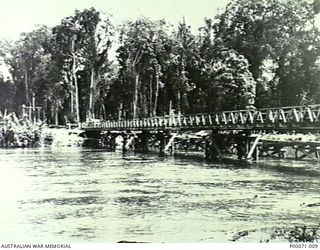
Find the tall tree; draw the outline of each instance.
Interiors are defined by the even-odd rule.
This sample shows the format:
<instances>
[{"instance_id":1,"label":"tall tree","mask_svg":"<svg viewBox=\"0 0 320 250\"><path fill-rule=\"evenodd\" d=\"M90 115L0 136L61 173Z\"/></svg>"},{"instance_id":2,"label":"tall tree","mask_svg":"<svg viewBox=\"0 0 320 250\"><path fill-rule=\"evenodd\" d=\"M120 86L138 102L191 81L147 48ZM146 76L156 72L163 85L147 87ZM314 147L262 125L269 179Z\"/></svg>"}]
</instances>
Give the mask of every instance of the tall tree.
<instances>
[{"instance_id":1,"label":"tall tree","mask_svg":"<svg viewBox=\"0 0 320 250\"><path fill-rule=\"evenodd\" d=\"M157 115L160 88L164 87L161 79L165 55L167 54L166 49L166 42L168 39L166 32L166 24L163 20L157 21L152 21L146 18L141 18L134 22L127 22L121 27L120 36L120 46L118 50L118 58L120 66L119 76L122 78L121 82L127 85L129 81L129 87L131 94L131 109L134 117L140 116Z\"/></svg>"},{"instance_id":2,"label":"tall tree","mask_svg":"<svg viewBox=\"0 0 320 250\"><path fill-rule=\"evenodd\" d=\"M93 8L80 11L77 10L74 15L63 19L60 25L56 26L53 30L54 34L56 47L52 51L57 64L62 65L61 70L65 83L69 86L70 98L70 104L71 114L76 113L76 121L80 122L80 102L82 101L79 96L80 95L79 82L79 77L84 75L81 71L88 71L90 76L89 94L84 100L87 104L86 112L87 118L95 118L95 105L97 93L99 93L100 87L106 84L106 76L108 73L108 54L110 49L111 43L112 26L108 16L101 20L101 14ZM85 85L83 88L87 88Z\"/></svg>"},{"instance_id":3,"label":"tall tree","mask_svg":"<svg viewBox=\"0 0 320 250\"><path fill-rule=\"evenodd\" d=\"M74 18L78 21L80 28L83 50L83 55L86 60L86 66L89 68L90 74L89 102L88 113L89 118L95 118L95 106L97 94L100 89L98 83L100 82L102 85L107 84L106 79L108 72L108 68L110 64L108 60L108 56L110 51L112 41L113 29L110 19L108 15L104 15L93 8L89 9L86 9L82 11L76 11Z\"/></svg>"},{"instance_id":4,"label":"tall tree","mask_svg":"<svg viewBox=\"0 0 320 250\"><path fill-rule=\"evenodd\" d=\"M15 93L16 109L23 104L44 106L44 102L45 96L50 94L44 90L53 89L54 81L59 80L50 78L48 73L50 68L50 57L45 48L48 44L51 36L50 31L47 27L43 26L31 32L21 34L21 38L14 43L6 42L6 46L3 46L3 52L4 60L7 65L12 76L12 80L15 87Z\"/></svg>"},{"instance_id":5,"label":"tall tree","mask_svg":"<svg viewBox=\"0 0 320 250\"><path fill-rule=\"evenodd\" d=\"M317 53L319 31L315 29L314 24L315 10L314 6L306 1L294 0L281 1L279 0L237 0L229 4L224 12L217 17L217 21L214 27L215 39L221 41L225 47L232 49L243 55L248 59L251 73L258 84L256 102L258 106L275 105L289 105L298 102L297 94L308 85L310 80L310 75L302 81L291 81L286 76L286 70L293 67L305 68L304 60L297 59L308 49L313 51L310 53ZM266 63L273 64L273 71L274 77L268 82L264 81L263 73ZM276 89L278 97L274 98L272 89ZM300 78L298 72L301 70L296 70L295 78ZM268 98L260 98L267 94ZM307 92L313 91L309 88ZM301 64L296 62L300 60Z\"/></svg>"}]
</instances>

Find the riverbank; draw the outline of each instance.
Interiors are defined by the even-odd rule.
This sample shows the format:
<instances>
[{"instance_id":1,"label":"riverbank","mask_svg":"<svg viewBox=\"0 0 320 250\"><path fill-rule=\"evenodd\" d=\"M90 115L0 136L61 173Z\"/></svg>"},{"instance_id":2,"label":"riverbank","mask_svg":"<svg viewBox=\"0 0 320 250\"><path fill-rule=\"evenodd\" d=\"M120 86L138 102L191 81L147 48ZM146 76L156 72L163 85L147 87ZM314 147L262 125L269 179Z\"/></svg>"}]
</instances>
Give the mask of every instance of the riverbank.
<instances>
[{"instance_id":1,"label":"riverbank","mask_svg":"<svg viewBox=\"0 0 320 250\"><path fill-rule=\"evenodd\" d=\"M42 121L32 122L25 118L18 119L15 113L8 113L10 114L0 115L0 147L5 148L28 147L39 147L43 145L48 139L43 132L45 125Z\"/></svg>"},{"instance_id":2,"label":"riverbank","mask_svg":"<svg viewBox=\"0 0 320 250\"><path fill-rule=\"evenodd\" d=\"M271 228L259 229L260 230L253 229L245 230L234 233L232 237L231 241L242 243L248 242L271 243L285 243L283 242L298 243L304 242L313 243L317 243L319 239L320 228L320 224L315 224L305 225L299 224L301 225L297 225L290 227L279 227L281 226Z\"/></svg>"}]
</instances>

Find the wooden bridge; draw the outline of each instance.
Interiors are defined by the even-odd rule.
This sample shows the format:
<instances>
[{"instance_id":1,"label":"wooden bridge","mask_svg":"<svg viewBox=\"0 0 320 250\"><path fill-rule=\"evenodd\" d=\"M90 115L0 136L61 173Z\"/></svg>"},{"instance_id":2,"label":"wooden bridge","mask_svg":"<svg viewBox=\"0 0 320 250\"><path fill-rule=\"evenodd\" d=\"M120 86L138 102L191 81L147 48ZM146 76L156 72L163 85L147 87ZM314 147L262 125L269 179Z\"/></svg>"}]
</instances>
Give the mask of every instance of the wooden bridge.
<instances>
[{"instance_id":1,"label":"wooden bridge","mask_svg":"<svg viewBox=\"0 0 320 250\"><path fill-rule=\"evenodd\" d=\"M143 118L137 118L126 120L91 121L82 124L82 128L85 130L152 130L160 129L183 130L192 130L196 129L200 130L207 129L230 130L262 130L294 130L296 129L301 130L305 129L310 130L320 130L320 104L316 105L283 107L277 108L255 109L227 111L212 113L204 113L185 115L172 115Z\"/></svg>"},{"instance_id":2,"label":"wooden bridge","mask_svg":"<svg viewBox=\"0 0 320 250\"><path fill-rule=\"evenodd\" d=\"M243 158L248 159L258 159L259 157L267 154L272 156L276 155L280 158L284 157L286 150L292 151L294 148L295 159L302 159L308 156L315 156L320 162L320 138L305 142L305 135L299 136L302 134L313 134L317 137L320 132L320 104L316 105L298 106L258 109L227 111L212 113L206 113L182 115L172 115L124 120L113 120L104 121L94 120L82 124L82 129L87 132L88 137L100 138L107 143L104 143L114 149L116 138L120 135L123 139L123 150L131 148L137 151L148 151L150 147L155 145L162 154L168 151L172 153L180 146L193 148L196 147L204 152L204 156L209 159L214 159L221 158L224 149L230 150L233 147L239 159ZM183 142L181 138L185 136L183 131L191 131L196 132L201 130L211 131L198 139L188 139ZM286 142L280 140L272 141L267 135L283 132L289 134L298 134L298 138L292 138L286 139Z\"/></svg>"}]
</instances>

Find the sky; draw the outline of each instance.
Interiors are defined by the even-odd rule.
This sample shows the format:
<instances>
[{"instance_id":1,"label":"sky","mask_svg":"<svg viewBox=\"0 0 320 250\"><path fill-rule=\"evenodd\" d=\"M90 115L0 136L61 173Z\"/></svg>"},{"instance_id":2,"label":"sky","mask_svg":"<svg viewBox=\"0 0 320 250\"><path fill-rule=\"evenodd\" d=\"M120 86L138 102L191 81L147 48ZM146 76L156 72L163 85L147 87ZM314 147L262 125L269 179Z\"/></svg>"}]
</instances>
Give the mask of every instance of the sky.
<instances>
[{"instance_id":1,"label":"sky","mask_svg":"<svg viewBox=\"0 0 320 250\"><path fill-rule=\"evenodd\" d=\"M85 8L95 7L96 9L104 11L113 15L113 24L118 24L125 20L134 19L140 16L145 16L154 19L164 19L173 24L177 24L184 17L189 25L196 31L203 23L204 17L214 17L217 13L218 8L223 9L230 0L0 0L0 7L1 11L0 20L0 39L5 39L14 40L18 38L20 33L33 30L37 24L44 24L50 27L59 24L62 18L73 15L75 9L81 10Z\"/></svg>"}]
</instances>

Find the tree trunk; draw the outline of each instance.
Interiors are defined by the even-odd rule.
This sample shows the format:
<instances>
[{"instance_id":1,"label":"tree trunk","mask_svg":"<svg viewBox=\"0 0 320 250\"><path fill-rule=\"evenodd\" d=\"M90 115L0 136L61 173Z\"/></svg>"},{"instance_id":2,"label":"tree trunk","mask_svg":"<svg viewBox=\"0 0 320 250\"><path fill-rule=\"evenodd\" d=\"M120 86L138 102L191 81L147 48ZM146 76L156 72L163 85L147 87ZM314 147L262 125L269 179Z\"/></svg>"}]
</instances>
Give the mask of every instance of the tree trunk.
<instances>
[{"instance_id":1,"label":"tree trunk","mask_svg":"<svg viewBox=\"0 0 320 250\"><path fill-rule=\"evenodd\" d=\"M76 121L79 125L80 121L80 116L79 101L79 97L78 84L76 70L75 60L75 56L73 53L73 66L72 75L74 87L75 103L76 117ZM72 95L73 97L73 92Z\"/></svg>"},{"instance_id":2,"label":"tree trunk","mask_svg":"<svg viewBox=\"0 0 320 250\"><path fill-rule=\"evenodd\" d=\"M79 99L79 95L78 84L76 70L76 58L75 51L74 47L75 37L74 38L72 41L72 75L75 91L75 101L76 117L76 121L78 124L79 127L80 125L80 114Z\"/></svg>"},{"instance_id":3,"label":"tree trunk","mask_svg":"<svg viewBox=\"0 0 320 250\"><path fill-rule=\"evenodd\" d=\"M35 105L35 93L32 93L32 117L34 125L36 122L36 111L35 108L36 110Z\"/></svg>"},{"instance_id":4,"label":"tree trunk","mask_svg":"<svg viewBox=\"0 0 320 250\"><path fill-rule=\"evenodd\" d=\"M150 116L154 115L153 112L153 88L152 83L153 77L151 76L149 84L149 109L148 113Z\"/></svg>"},{"instance_id":5,"label":"tree trunk","mask_svg":"<svg viewBox=\"0 0 320 250\"><path fill-rule=\"evenodd\" d=\"M148 88L146 84L142 84L141 95L141 99L142 103L141 108L142 106L142 113L144 117L148 116L149 115L148 108Z\"/></svg>"},{"instance_id":6,"label":"tree trunk","mask_svg":"<svg viewBox=\"0 0 320 250\"><path fill-rule=\"evenodd\" d=\"M136 118L137 117L137 113L138 97L139 81L139 74L135 73L136 78L135 81L135 90L134 94L133 107L133 118Z\"/></svg>"},{"instance_id":7,"label":"tree trunk","mask_svg":"<svg viewBox=\"0 0 320 250\"><path fill-rule=\"evenodd\" d=\"M102 117L103 119L107 119L106 106L103 102L101 106L102 108Z\"/></svg>"},{"instance_id":8,"label":"tree trunk","mask_svg":"<svg viewBox=\"0 0 320 250\"><path fill-rule=\"evenodd\" d=\"M72 75L71 77L71 81L69 77L68 76L68 80L70 87L70 115L72 120L77 119L76 117L76 113L75 109L76 105L75 103L76 99L75 94L75 82L76 81L72 80Z\"/></svg>"},{"instance_id":9,"label":"tree trunk","mask_svg":"<svg viewBox=\"0 0 320 250\"><path fill-rule=\"evenodd\" d=\"M70 107L68 115L71 119L73 122L76 116L75 113L75 95L74 82L72 76L72 71L71 74L67 73L63 74L64 80L70 87L70 92L69 90L70 96Z\"/></svg>"},{"instance_id":10,"label":"tree trunk","mask_svg":"<svg viewBox=\"0 0 320 250\"><path fill-rule=\"evenodd\" d=\"M181 112L181 92L182 91L178 90L177 97L177 111L180 112Z\"/></svg>"},{"instance_id":11,"label":"tree trunk","mask_svg":"<svg viewBox=\"0 0 320 250\"><path fill-rule=\"evenodd\" d=\"M278 61L278 68L276 69L276 73L278 77L279 81L278 86L278 106L287 105L287 103L285 103L285 99L286 91L285 86L286 88L284 81L284 67L285 61L284 56L281 55Z\"/></svg>"},{"instance_id":12,"label":"tree trunk","mask_svg":"<svg viewBox=\"0 0 320 250\"><path fill-rule=\"evenodd\" d=\"M123 103L121 102L118 108L118 120L121 120L123 115L122 114L123 107Z\"/></svg>"},{"instance_id":13,"label":"tree trunk","mask_svg":"<svg viewBox=\"0 0 320 250\"><path fill-rule=\"evenodd\" d=\"M156 78L156 89L154 103L153 115L156 116L157 111L157 107L159 94L160 84L159 80L159 76L157 73Z\"/></svg>"},{"instance_id":14,"label":"tree trunk","mask_svg":"<svg viewBox=\"0 0 320 250\"><path fill-rule=\"evenodd\" d=\"M75 102L74 98L75 100L74 95L74 89L73 84L71 84L70 95L70 113L73 120L74 116L74 100Z\"/></svg>"},{"instance_id":15,"label":"tree trunk","mask_svg":"<svg viewBox=\"0 0 320 250\"><path fill-rule=\"evenodd\" d=\"M78 124L79 126L80 122L80 113L79 100L79 96L78 83L76 73L74 76L75 95L76 109L76 121Z\"/></svg>"},{"instance_id":16,"label":"tree trunk","mask_svg":"<svg viewBox=\"0 0 320 250\"><path fill-rule=\"evenodd\" d=\"M55 125L58 126L59 125L58 112L58 102L55 102L55 108L54 106L55 114Z\"/></svg>"},{"instance_id":17,"label":"tree trunk","mask_svg":"<svg viewBox=\"0 0 320 250\"><path fill-rule=\"evenodd\" d=\"M28 78L28 74L26 68L23 70L25 71L24 74L25 87L25 91L26 105L30 105L29 93Z\"/></svg>"},{"instance_id":18,"label":"tree trunk","mask_svg":"<svg viewBox=\"0 0 320 250\"><path fill-rule=\"evenodd\" d=\"M94 105L94 97L96 85L96 73L93 66L91 68L91 81L90 86L89 103L89 110L88 115L89 113L89 118L93 119L95 118Z\"/></svg>"}]
</instances>

